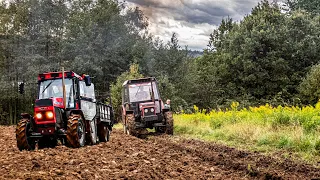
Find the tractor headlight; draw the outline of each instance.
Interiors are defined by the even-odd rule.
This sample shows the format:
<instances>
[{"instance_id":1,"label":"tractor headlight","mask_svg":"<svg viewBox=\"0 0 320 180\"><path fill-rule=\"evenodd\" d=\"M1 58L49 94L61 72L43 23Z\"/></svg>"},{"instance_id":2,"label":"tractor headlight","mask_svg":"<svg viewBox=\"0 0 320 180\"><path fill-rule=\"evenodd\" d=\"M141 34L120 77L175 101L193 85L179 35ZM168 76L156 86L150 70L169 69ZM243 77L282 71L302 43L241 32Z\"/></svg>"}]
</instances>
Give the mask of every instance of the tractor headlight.
<instances>
[{"instance_id":1,"label":"tractor headlight","mask_svg":"<svg viewBox=\"0 0 320 180\"><path fill-rule=\"evenodd\" d=\"M42 114L40 113L36 113L36 115L35 115L37 119L42 119Z\"/></svg>"},{"instance_id":2,"label":"tractor headlight","mask_svg":"<svg viewBox=\"0 0 320 180\"><path fill-rule=\"evenodd\" d=\"M152 108L149 110L153 113L154 112L154 108Z\"/></svg>"},{"instance_id":3,"label":"tractor headlight","mask_svg":"<svg viewBox=\"0 0 320 180\"><path fill-rule=\"evenodd\" d=\"M52 111L48 111L47 113L46 111L46 117L49 119L53 119L54 115Z\"/></svg>"},{"instance_id":4,"label":"tractor headlight","mask_svg":"<svg viewBox=\"0 0 320 180\"><path fill-rule=\"evenodd\" d=\"M144 112L147 113L148 113L148 109L144 109Z\"/></svg>"}]
</instances>

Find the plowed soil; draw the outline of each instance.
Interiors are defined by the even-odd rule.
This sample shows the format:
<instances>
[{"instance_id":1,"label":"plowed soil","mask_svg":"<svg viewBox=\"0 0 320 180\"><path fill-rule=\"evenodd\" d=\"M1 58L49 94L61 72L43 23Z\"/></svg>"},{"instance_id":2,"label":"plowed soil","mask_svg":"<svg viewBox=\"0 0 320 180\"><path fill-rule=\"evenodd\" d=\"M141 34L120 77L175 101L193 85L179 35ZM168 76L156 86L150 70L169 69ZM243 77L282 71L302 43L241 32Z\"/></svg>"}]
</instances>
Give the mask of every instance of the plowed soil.
<instances>
[{"instance_id":1,"label":"plowed soil","mask_svg":"<svg viewBox=\"0 0 320 180\"><path fill-rule=\"evenodd\" d=\"M75 149L68 148L64 146L59 146L53 149L44 149L32 151L24 151L20 152L16 146L15 134L13 126L8 127L0 126L0 179L312 179L320 178L320 169L304 164L298 164L286 159L278 159L255 153L240 151L236 149L212 143L203 142L195 140L187 140L176 136L156 135L149 136L145 139L141 139L123 134L121 131L116 130L111 133L111 141L106 143Z\"/></svg>"}]
</instances>

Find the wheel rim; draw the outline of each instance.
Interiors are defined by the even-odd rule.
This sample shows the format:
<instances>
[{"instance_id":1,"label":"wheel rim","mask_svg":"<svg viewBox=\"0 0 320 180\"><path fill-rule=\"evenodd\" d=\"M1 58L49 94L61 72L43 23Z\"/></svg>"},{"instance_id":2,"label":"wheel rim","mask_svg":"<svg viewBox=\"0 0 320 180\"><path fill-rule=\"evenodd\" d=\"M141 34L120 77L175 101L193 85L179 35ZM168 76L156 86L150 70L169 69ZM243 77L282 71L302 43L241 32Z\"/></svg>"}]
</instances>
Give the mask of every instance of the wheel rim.
<instances>
[{"instance_id":1,"label":"wheel rim","mask_svg":"<svg viewBox=\"0 0 320 180\"><path fill-rule=\"evenodd\" d=\"M79 120L78 123L78 132L79 142L81 146L83 146L85 142L84 143L85 139L84 126L81 120Z\"/></svg>"}]
</instances>

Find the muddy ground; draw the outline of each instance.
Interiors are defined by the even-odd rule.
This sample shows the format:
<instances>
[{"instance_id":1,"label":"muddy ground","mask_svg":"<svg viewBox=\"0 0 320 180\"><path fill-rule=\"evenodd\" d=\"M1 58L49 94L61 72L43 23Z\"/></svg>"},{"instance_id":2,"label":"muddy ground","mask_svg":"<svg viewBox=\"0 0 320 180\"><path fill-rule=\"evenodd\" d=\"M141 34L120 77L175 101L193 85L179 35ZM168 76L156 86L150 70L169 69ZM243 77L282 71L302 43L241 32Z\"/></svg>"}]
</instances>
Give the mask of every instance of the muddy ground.
<instances>
[{"instance_id":1,"label":"muddy ground","mask_svg":"<svg viewBox=\"0 0 320 180\"><path fill-rule=\"evenodd\" d=\"M286 159L281 160L255 153L240 151L236 149L212 143L208 143L195 140L188 140L174 136L172 137L163 135L159 136L149 136L145 139L140 139L122 134L121 130L116 130L112 133L110 142L100 144L76 149L71 149L64 146L59 146L53 149L46 149L31 151L19 151L16 146L15 135L13 126L9 127L0 126L0 179L315 179L320 178L320 169L304 164L298 164Z\"/></svg>"}]
</instances>

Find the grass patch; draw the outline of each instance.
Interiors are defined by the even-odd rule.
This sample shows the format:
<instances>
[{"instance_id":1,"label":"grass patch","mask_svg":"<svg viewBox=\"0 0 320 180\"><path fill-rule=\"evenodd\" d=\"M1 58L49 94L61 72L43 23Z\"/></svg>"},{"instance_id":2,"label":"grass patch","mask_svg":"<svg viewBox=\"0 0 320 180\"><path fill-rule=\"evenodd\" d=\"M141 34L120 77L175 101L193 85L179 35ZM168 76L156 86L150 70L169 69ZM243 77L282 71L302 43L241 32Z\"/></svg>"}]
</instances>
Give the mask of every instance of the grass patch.
<instances>
[{"instance_id":1,"label":"grass patch","mask_svg":"<svg viewBox=\"0 0 320 180\"><path fill-rule=\"evenodd\" d=\"M311 163L316 163L320 161L320 104L317 104L316 107L309 106L301 108L297 107L272 107L269 105L238 110L237 104L233 104L232 110L218 111L213 111L209 113L203 113L196 108L195 114L178 114L174 115L175 134L187 137L196 138L209 141L214 141L235 147L269 153L282 152L283 156L291 155L295 158L301 159Z\"/></svg>"},{"instance_id":2,"label":"grass patch","mask_svg":"<svg viewBox=\"0 0 320 180\"><path fill-rule=\"evenodd\" d=\"M121 123L117 123L115 124L114 124L113 128L116 129L123 129L123 125Z\"/></svg>"}]
</instances>

